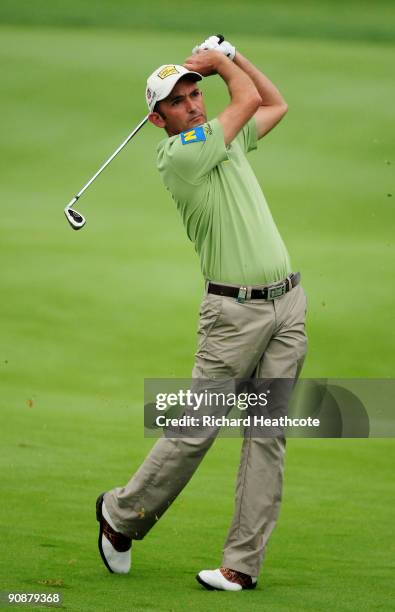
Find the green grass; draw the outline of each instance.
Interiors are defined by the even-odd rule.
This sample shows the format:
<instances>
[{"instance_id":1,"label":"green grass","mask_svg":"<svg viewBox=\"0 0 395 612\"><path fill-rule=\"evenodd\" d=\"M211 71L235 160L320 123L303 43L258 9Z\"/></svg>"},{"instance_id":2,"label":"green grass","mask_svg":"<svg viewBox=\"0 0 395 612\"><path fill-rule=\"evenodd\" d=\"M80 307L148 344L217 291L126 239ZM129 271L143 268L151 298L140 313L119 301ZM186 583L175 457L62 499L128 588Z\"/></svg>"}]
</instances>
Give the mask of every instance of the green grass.
<instances>
[{"instance_id":1,"label":"green grass","mask_svg":"<svg viewBox=\"0 0 395 612\"><path fill-rule=\"evenodd\" d=\"M390 440L290 440L284 503L279 524L273 536L258 591L237 596L203 592L192 577L198 569L217 565L232 511L233 483L238 457L239 440L219 440L188 488L145 541L135 545L135 569L129 577L109 576L97 557L94 501L98 492L126 481L153 442L142 437L143 377L189 377L193 359L198 305L202 290L198 261L155 168L155 145L161 136L151 125L146 127L81 200L80 207L89 220L85 229L77 233L68 228L61 209L144 115L143 90L147 74L164 61L182 61L193 44L189 30L176 34L168 29L122 30L75 27L31 27L21 13L24 24L0 28L1 111L3 119L0 246L2 267L0 368L2 435L0 454L2 475L0 590L41 590L41 580L61 580L65 610L215 610L221 606L231 610L367 610L391 608L389 589L394 554L388 537L392 527L390 489L395 444ZM347 40L337 45L327 37L253 37L244 24L234 42L278 83L291 108L284 122L264 140L251 159L308 295L310 348L304 374L311 377L393 377L393 292L394 230L393 203L394 159L390 127L393 123L393 51L391 45ZM211 117L226 103L224 87L214 78L203 85ZM385 32L388 22L385 11L371 19ZM303 18L295 24L303 31Z\"/></svg>"},{"instance_id":2,"label":"green grass","mask_svg":"<svg viewBox=\"0 0 395 612\"><path fill-rule=\"evenodd\" d=\"M394 567L394 551L388 535L392 521L392 461L394 446L390 440L297 440L288 442L287 475L283 507L278 526L272 537L258 591L237 595L204 592L194 580L195 571L218 564L232 511L233 484L238 456L239 440L222 439L218 441L185 491L145 540L134 544L134 570L128 577L109 575L96 554L95 495L102 490L124 482L126 476L137 467L151 441L142 439L139 405L70 395L66 401L49 394L28 407L25 403L5 410L1 459L8 468L3 476L2 533L3 559L2 588L30 591L50 590L41 581L62 581L51 590L62 592L64 609L89 611L102 610L215 610L221 606L231 610L356 610L391 609L392 601L389 588Z\"/></svg>"},{"instance_id":3,"label":"green grass","mask_svg":"<svg viewBox=\"0 0 395 612\"><path fill-rule=\"evenodd\" d=\"M270 0L230 0L213 2L209 0L191 0L184 7L176 0L146 2L125 0L70 0L66 2L59 0L17 0L2 0L0 8L0 23L76 27L106 27L132 30L147 29L161 34L165 32L180 33L197 36L197 41L204 34L220 32L229 37L237 35L268 37L278 37L341 40L355 40L377 42L394 42L395 37L393 28L394 8L391 0L377 0L373 3L368 0L284 0L280 3Z\"/></svg>"}]
</instances>

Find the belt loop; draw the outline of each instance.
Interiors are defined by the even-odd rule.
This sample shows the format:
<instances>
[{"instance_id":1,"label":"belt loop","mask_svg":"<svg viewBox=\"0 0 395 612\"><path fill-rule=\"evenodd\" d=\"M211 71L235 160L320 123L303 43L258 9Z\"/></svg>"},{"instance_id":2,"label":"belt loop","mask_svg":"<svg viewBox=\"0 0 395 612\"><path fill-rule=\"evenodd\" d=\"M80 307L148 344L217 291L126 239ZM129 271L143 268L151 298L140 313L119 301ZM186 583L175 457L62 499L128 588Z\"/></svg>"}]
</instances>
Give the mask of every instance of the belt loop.
<instances>
[{"instance_id":1,"label":"belt loop","mask_svg":"<svg viewBox=\"0 0 395 612\"><path fill-rule=\"evenodd\" d=\"M248 286L246 287L247 291L246 296L246 300L251 300L251 298L252 286Z\"/></svg>"}]
</instances>

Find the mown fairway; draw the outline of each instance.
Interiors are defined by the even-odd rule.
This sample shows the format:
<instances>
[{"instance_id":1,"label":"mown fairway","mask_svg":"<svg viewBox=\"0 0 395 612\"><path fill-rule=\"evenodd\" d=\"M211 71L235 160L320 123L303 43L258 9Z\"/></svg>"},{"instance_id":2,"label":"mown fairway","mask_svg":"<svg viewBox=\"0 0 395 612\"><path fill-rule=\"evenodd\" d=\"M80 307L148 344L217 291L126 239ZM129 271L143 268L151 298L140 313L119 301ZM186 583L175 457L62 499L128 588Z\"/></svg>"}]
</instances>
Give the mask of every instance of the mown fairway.
<instances>
[{"instance_id":1,"label":"mown fairway","mask_svg":"<svg viewBox=\"0 0 395 612\"><path fill-rule=\"evenodd\" d=\"M78 203L89 222L81 232L71 231L61 209L146 113L143 94L147 75L159 64L169 61L182 62L194 44L207 34L220 29L278 85L290 105L287 117L250 157L308 295L310 350L304 376L388 378L394 373L393 278L394 251L393 52L388 26L392 12L388 2L371 15L364 3L360 14L354 3L338 17L324 4L316 3L309 28L309 9L278 13L271 4L266 23L261 8L254 19L239 7L220 19L222 3L217 3L211 23L207 3L201 24L193 4L192 27L182 27L175 3L169 5L177 24L170 27L170 13L136 10L135 30L130 6L121 25L104 1L93 17L85 5L72 4L68 14L52 15L49 4L41 1L42 16L33 15L23 2L20 15L5 1L0 29L1 111L1 282L0 403L2 430L0 457L2 474L0 590L62 591L66 610L262 610L390 610L394 551L391 541L394 444L392 440L289 440L284 504L257 591L238 595L204 592L193 579L198 569L217 566L232 511L234 478L240 440L219 440L188 488L145 540L135 545L133 573L125 578L108 574L97 556L94 505L97 494L128 479L153 443L143 437L143 380L150 377L189 377L193 359L198 307L203 288L198 260L155 168L155 147L162 134L149 124ZM226 103L226 89L215 76L203 84L210 116L214 116Z\"/></svg>"}]
</instances>

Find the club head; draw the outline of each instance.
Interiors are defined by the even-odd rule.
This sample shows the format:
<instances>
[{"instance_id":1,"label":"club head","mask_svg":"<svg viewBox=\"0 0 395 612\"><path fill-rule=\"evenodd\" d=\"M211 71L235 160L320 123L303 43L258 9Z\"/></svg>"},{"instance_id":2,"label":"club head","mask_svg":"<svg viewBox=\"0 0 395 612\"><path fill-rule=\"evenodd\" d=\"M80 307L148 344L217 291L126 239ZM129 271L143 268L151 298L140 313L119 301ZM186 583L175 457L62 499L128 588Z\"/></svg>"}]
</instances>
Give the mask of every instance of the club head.
<instances>
[{"instance_id":1,"label":"club head","mask_svg":"<svg viewBox=\"0 0 395 612\"><path fill-rule=\"evenodd\" d=\"M69 223L74 230L78 230L82 228L85 224L86 220L80 213L73 209L72 208L66 207L64 210L65 215Z\"/></svg>"}]
</instances>

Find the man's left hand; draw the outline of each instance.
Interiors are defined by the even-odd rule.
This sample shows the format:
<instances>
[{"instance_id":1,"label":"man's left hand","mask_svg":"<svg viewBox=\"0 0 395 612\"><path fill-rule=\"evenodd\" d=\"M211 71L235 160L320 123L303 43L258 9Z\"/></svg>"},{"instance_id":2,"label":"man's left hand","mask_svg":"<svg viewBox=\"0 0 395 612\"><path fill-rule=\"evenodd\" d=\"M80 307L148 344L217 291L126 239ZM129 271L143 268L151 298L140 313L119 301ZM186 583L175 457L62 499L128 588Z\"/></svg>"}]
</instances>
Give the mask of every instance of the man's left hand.
<instances>
[{"instance_id":1,"label":"man's left hand","mask_svg":"<svg viewBox=\"0 0 395 612\"><path fill-rule=\"evenodd\" d=\"M222 40L221 43L218 35L212 35L199 45L195 46L192 51L193 55L199 52L199 50L212 50L217 51L221 53L233 61L236 53L235 47L228 41Z\"/></svg>"}]
</instances>

